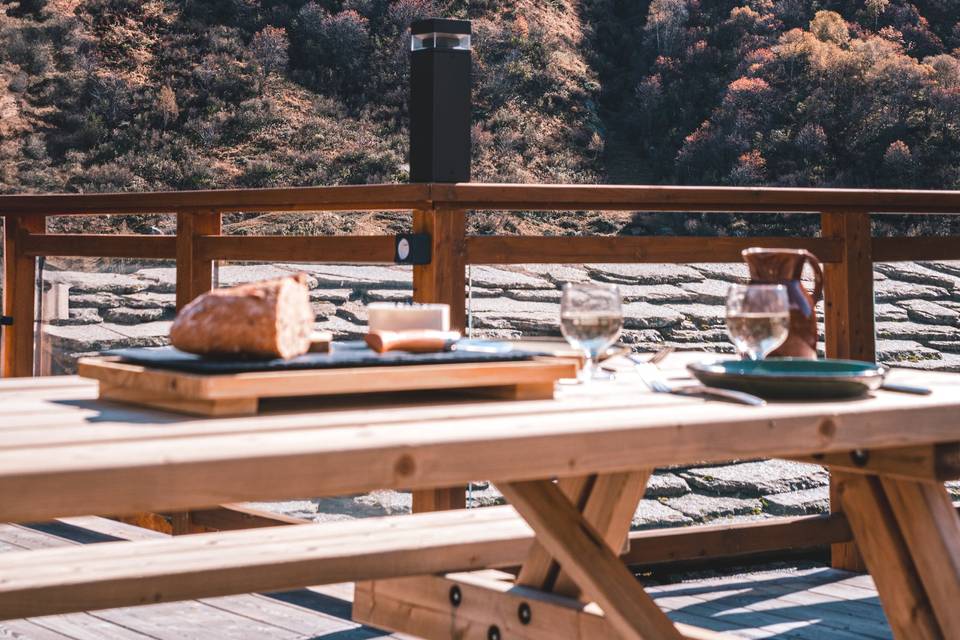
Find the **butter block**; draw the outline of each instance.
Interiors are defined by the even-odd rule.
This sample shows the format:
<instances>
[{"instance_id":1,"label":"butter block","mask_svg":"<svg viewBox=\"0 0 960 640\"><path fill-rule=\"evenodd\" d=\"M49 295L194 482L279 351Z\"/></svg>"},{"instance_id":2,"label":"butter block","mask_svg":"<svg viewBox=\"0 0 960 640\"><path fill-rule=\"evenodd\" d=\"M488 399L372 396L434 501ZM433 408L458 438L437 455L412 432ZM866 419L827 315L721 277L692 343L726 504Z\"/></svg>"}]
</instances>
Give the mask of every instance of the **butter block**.
<instances>
[{"instance_id":1,"label":"butter block","mask_svg":"<svg viewBox=\"0 0 960 640\"><path fill-rule=\"evenodd\" d=\"M426 330L449 331L450 325L450 312L449 305L443 304L431 304L375 302L367 305L369 331L393 331Z\"/></svg>"}]
</instances>

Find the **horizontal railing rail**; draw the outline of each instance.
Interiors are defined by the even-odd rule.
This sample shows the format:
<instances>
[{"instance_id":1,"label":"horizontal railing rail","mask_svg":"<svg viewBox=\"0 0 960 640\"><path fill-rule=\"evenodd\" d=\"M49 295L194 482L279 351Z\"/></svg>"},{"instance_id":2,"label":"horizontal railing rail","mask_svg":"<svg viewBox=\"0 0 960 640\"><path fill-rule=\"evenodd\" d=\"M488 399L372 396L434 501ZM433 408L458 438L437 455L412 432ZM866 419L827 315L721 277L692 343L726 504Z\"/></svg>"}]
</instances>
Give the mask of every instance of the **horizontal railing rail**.
<instances>
[{"instance_id":1,"label":"horizontal railing rail","mask_svg":"<svg viewBox=\"0 0 960 640\"><path fill-rule=\"evenodd\" d=\"M457 184L393 184L322 187L177 192L0 196L0 217L4 217L4 314L13 325L4 327L0 372L4 377L33 375L36 286L36 258L48 256L165 259L177 261L177 308L212 287L213 264L218 260L362 263L389 263L395 259L395 236L235 236L222 234L222 214L240 212L412 211L412 231L430 238L430 262L413 266L413 300L450 304L453 328L465 329L465 283L468 264L741 262L740 251L752 246L810 249L824 264L826 355L874 361L873 262L880 261L960 259L960 237L871 237L871 214L960 214L960 192L887 190L581 185ZM622 211L696 213L716 212L818 214L821 234L807 237L575 236L474 236L465 231L468 210L507 211ZM46 233L47 216L177 214L176 236ZM415 510L462 506L461 489L415 493ZM859 564L850 544L824 537L820 543L834 543L834 566L855 569ZM754 535L764 538L766 529L760 525Z\"/></svg>"},{"instance_id":2,"label":"horizontal railing rail","mask_svg":"<svg viewBox=\"0 0 960 640\"><path fill-rule=\"evenodd\" d=\"M960 191L895 190L891 189L833 189L754 187L710 187L611 185L564 185L469 183L454 184L424 183L182 191L172 192L134 192L79 194L26 194L0 195L0 215L102 215L192 211L215 209L223 212L246 211L356 211L443 208L495 210L543 210L574 211L578 210L708 212L820 213L824 210L881 213L926 214L960 213Z\"/></svg>"}]
</instances>

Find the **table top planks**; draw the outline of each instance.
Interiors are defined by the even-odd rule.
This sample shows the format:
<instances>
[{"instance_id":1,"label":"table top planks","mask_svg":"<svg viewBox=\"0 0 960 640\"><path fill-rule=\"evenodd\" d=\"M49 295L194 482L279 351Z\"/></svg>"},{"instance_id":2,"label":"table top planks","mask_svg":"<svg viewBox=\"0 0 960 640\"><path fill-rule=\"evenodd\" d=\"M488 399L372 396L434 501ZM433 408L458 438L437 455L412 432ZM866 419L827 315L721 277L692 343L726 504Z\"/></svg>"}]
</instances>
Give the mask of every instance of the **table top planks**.
<instances>
[{"instance_id":1,"label":"table top planks","mask_svg":"<svg viewBox=\"0 0 960 640\"><path fill-rule=\"evenodd\" d=\"M584 387L560 386L555 400L481 401L426 393L379 396L361 396L278 402L260 416L224 419L196 418L95 400L97 386L75 377L0 381L0 495L17 498L0 501L0 521L21 521L60 516L205 507L227 502L281 499L299 495L335 495L390 487L421 488L452 486L480 477L502 482L738 458L796 455L960 440L960 376L898 369L891 374L893 381L931 387L931 396L917 396L880 391L867 398L837 402L776 402L762 408L648 393L631 373L623 374L617 382ZM671 357L664 367L668 375L680 377L688 354Z\"/></svg>"}]
</instances>

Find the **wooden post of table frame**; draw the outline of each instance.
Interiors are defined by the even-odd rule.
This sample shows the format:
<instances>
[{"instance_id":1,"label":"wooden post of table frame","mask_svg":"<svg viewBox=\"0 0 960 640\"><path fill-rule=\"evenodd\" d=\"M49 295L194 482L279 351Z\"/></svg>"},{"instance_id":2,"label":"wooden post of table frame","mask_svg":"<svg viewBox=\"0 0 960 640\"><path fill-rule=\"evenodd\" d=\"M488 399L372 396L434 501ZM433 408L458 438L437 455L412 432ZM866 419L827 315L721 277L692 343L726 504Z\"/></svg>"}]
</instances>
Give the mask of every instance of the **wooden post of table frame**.
<instances>
[{"instance_id":1,"label":"wooden post of table frame","mask_svg":"<svg viewBox=\"0 0 960 640\"><path fill-rule=\"evenodd\" d=\"M177 216L176 281L176 306L178 310L196 297L212 288L213 268L214 262L210 260L200 260L198 253L198 237L204 235L219 235L221 231L221 216L219 212L206 210L178 212Z\"/></svg>"},{"instance_id":2,"label":"wooden post of table frame","mask_svg":"<svg viewBox=\"0 0 960 640\"><path fill-rule=\"evenodd\" d=\"M444 303L450 306L451 330L464 331L466 326L466 302L465 295L466 279L465 244L466 211L453 209L429 209L413 211L413 233L425 233L431 236L431 263L424 265L416 265L413 269L413 297L415 302L430 303ZM418 512L462 508L466 507L466 491L464 486L431 490L414 491L413 496L413 511Z\"/></svg>"},{"instance_id":3,"label":"wooden post of table frame","mask_svg":"<svg viewBox=\"0 0 960 640\"><path fill-rule=\"evenodd\" d=\"M868 212L822 212L821 217L822 237L841 239L843 243L841 261L824 265L824 299L825 349L827 357L872 361L876 358L871 220ZM831 545L832 567L854 571L863 571L866 567L853 542ZM835 489L831 486L831 511L841 511Z\"/></svg>"},{"instance_id":4,"label":"wooden post of table frame","mask_svg":"<svg viewBox=\"0 0 960 640\"><path fill-rule=\"evenodd\" d=\"M4 377L28 377L34 374L34 350L36 310L36 258L24 255L23 240L28 234L45 234L46 220L44 216L19 217L7 216L4 222L4 257L3 314L12 318L13 325L2 327L3 339L2 360L0 374Z\"/></svg>"}]
</instances>

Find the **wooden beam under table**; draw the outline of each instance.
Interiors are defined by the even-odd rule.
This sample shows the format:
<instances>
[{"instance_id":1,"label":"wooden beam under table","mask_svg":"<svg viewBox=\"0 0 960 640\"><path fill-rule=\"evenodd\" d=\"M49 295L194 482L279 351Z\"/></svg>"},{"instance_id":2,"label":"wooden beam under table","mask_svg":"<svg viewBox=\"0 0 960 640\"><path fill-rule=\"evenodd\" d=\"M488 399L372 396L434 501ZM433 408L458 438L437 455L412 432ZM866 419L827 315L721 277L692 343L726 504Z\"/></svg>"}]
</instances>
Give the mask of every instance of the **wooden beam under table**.
<instances>
[{"instance_id":1,"label":"wooden beam under table","mask_svg":"<svg viewBox=\"0 0 960 640\"><path fill-rule=\"evenodd\" d=\"M647 469L638 471L598 475L593 483L587 500L580 510L585 520L595 527L613 553L619 555L626 544L629 544L628 536L636 509L645 492L647 484L653 470ZM582 598L582 591L570 574L561 567L557 580L551 591L556 594L573 598Z\"/></svg>"},{"instance_id":2,"label":"wooden beam under table","mask_svg":"<svg viewBox=\"0 0 960 640\"><path fill-rule=\"evenodd\" d=\"M960 637L960 519L943 485L939 483L895 479L882 476L881 483L927 595L945 637L949 638Z\"/></svg>"},{"instance_id":3,"label":"wooden beam under table","mask_svg":"<svg viewBox=\"0 0 960 640\"><path fill-rule=\"evenodd\" d=\"M498 484L504 495L534 530L538 540L556 558L578 586L600 605L614 630L625 640L641 640L645 638L669 639L681 637L673 624L646 593L643 588L595 529L552 482L545 480Z\"/></svg>"},{"instance_id":4,"label":"wooden beam under table","mask_svg":"<svg viewBox=\"0 0 960 640\"><path fill-rule=\"evenodd\" d=\"M835 473L833 477L837 494L842 503L852 531L871 575L875 581L879 596L896 640L941 640L950 636L943 634L936 618L900 528L878 478L867 475Z\"/></svg>"},{"instance_id":5,"label":"wooden beam under table","mask_svg":"<svg viewBox=\"0 0 960 640\"><path fill-rule=\"evenodd\" d=\"M939 483L960 478L960 443L942 443L934 445L926 445L888 449L859 450L846 453L835 453L795 457L791 459L825 466L838 471L875 475L907 480L919 480Z\"/></svg>"},{"instance_id":6,"label":"wooden beam under table","mask_svg":"<svg viewBox=\"0 0 960 640\"><path fill-rule=\"evenodd\" d=\"M372 626L413 635L430 640L488 640L493 637L521 640L597 640L617 637L617 633L596 604L584 604L572 599L517 585L512 580L512 575L496 571L477 572L382 580L357 584L353 610L353 620ZM690 640L719 640L731 636L677 622L676 627L682 638Z\"/></svg>"},{"instance_id":7,"label":"wooden beam under table","mask_svg":"<svg viewBox=\"0 0 960 640\"><path fill-rule=\"evenodd\" d=\"M415 265L413 269L413 298L416 303L442 303L450 305L450 329L463 332L466 328L466 265L465 254L466 212L461 209L423 209L413 211L413 232L430 234L431 240L431 262L426 265ZM447 488L413 491L413 512L419 512L464 508L466 504L466 487L460 486Z\"/></svg>"}]
</instances>

